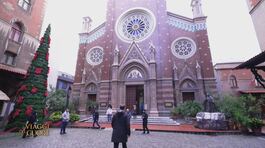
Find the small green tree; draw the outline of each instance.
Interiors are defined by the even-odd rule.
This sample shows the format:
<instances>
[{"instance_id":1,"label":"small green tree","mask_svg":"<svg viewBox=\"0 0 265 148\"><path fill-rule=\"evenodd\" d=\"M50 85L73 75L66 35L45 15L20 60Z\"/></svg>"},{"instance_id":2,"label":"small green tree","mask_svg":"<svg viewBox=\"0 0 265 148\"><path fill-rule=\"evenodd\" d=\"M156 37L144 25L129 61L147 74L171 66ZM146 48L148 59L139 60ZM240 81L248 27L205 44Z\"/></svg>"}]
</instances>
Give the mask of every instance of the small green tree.
<instances>
[{"instance_id":1,"label":"small green tree","mask_svg":"<svg viewBox=\"0 0 265 148\"><path fill-rule=\"evenodd\" d=\"M69 108L71 113L78 113L79 102L79 98L71 98L69 104Z\"/></svg>"},{"instance_id":2,"label":"small green tree","mask_svg":"<svg viewBox=\"0 0 265 148\"><path fill-rule=\"evenodd\" d=\"M264 102L260 99L257 99L257 98L251 95L242 95L241 97L225 96L224 99L217 101L217 106L219 111L225 113L227 119L234 121L238 124L242 126L242 127L251 128L256 126L260 123L261 119L261 107L263 103Z\"/></svg>"},{"instance_id":3,"label":"small green tree","mask_svg":"<svg viewBox=\"0 0 265 148\"><path fill-rule=\"evenodd\" d=\"M237 118L235 116L236 114L240 114L244 115L246 114L245 110L243 106L243 102L241 102L239 98L234 96L232 96L226 95L228 96L224 96L224 98L217 101L216 102L217 110L220 112L224 113L227 119L233 119Z\"/></svg>"},{"instance_id":4,"label":"small green tree","mask_svg":"<svg viewBox=\"0 0 265 148\"><path fill-rule=\"evenodd\" d=\"M62 90L54 90L50 92L49 93L49 94L47 98L46 103L47 106L49 111L52 112L59 111L63 111L65 109L66 103L66 93Z\"/></svg>"}]
</instances>

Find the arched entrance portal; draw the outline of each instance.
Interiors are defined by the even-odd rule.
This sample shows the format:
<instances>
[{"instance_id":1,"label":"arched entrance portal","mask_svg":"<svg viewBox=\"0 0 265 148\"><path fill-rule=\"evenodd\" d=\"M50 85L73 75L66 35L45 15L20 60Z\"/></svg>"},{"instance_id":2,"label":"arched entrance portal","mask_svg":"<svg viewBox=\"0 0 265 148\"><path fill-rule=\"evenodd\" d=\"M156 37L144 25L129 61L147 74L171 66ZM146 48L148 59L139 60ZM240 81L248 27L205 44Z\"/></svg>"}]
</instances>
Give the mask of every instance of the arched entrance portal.
<instances>
[{"instance_id":1,"label":"arched entrance portal","mask_svg":"<svg viewBox=\"0 0 265 148\"><path fill-rule=\"evenodd\" d=\"M127 85L126 88L126 108L131 109L129 110L134 110L137 115L141 114L144 108L144 103L145 105L144 98L144 85Z\"/></svg>"},{"instance_id":2,"label":"arched entrance portal","mask_svg":"<svg viewBox=\"0 0 265 148\"><path fill-rule=\"evenodd\" d=\"M133 67L125 73L125 87L126 91L125 98L125 102L126 108L127 108L134 111L137 114L141 114L145 106L146 100L145 102L144 91L144 85L145 75L146 75L143 70L139 67Z\"/></svg>"},{"instance_id":3,"label":"arched entrance portal","mask_svg":"<svg viewBox=\"0 0 265 148\"><path fill-rule=\"evenodd\" d=\"M138 114L141 114L142 110L146 109L150 116L158 116L157 106L156 87L156 63L154 60L148 61L143 54L140 48L133 42L125 54L125 55L121 60L120 64L118 64L118 55L119 51L116 49L116 54L112 68L111 97L111 103L113 106L114 110L117 109L119 105L124 105L130 109L135 109ZM154 57L154 52L153 55Z\"/></svg>"},{"instance_id":4,"label":"arched entrance portal","mask_svg":"<svg viewBox=\"0 0 265 148\"><path fill-rule=\"evenodd\" d=\"M181 92L182 98L182 102L190 101L194 101L195 99L195 93L197 89L197 87L195 83L191 80L189 79L187 79L183 81L181 85Z\"/></svg>"},{"instance_id":5,"label":"arched entrance portal","mask_svg":"<svg viewBox=\"0 0 265 148\"><path fill-rule=\"evenodd\" d=\"M91 83L87 85L86 90L87 95L86 106L86 111L88 112L92 111L94 107L97 107L93 105L97 104L95 103L97 100L97 87L95 83Z\"/></svg>"}]
</instances>

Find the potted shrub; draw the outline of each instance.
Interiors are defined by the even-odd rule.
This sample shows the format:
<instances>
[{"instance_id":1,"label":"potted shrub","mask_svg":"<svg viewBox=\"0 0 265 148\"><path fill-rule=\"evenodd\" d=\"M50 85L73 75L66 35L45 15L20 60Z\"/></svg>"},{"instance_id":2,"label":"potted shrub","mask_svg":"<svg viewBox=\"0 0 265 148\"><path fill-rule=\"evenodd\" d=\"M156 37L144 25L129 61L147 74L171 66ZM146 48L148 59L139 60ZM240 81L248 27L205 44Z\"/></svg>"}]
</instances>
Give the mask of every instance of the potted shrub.
<instances>
[{"instance_id":1,"label":"potted shrub","mask_svg":"<svg viewBox=\"0 0 265 148\"><path fill-rule=\"evenodd\" d=\"M188 123L194 124L196 122L196 118L195 117L197 113L202 111L202 105L200 103L193 101L189 101L185 102L178 107L180 107L181 115L185 117L184 118L187 122Z\"/></svg>"},{"instance_id":2,"label":"potted shrub","mask_svg":"<svg viewBox=\"0 0 265 148\"><path fill-rule=\"evenodd\" d=\"M79 115L74 113L70 113L70 122L75 122L80 120L80 116Z\"/></svg>"},{"instance_id":3,"label":"potted shrub","mask_svg":"<svg viewBox=\"0 0 265 148\"><path fill-rule=\"evenodd\" d=\"M54 112L49 116L48 120L52 122L52 125L56 126L60 126L61 122L61 118L62 112L58 111L55 112Z\"/></svg>"},{"instance_id":4,"label":"potted shrub","mask_svg":"<svg viewBox=\"0 0 265 148\"><path fill-rule=\"evenodd\" d=\"M178 107L174 107L171 111L171 118L174 119L183 118L182 114L181 113L181 108L179 105Z\"/></svg>"}]
</instances>

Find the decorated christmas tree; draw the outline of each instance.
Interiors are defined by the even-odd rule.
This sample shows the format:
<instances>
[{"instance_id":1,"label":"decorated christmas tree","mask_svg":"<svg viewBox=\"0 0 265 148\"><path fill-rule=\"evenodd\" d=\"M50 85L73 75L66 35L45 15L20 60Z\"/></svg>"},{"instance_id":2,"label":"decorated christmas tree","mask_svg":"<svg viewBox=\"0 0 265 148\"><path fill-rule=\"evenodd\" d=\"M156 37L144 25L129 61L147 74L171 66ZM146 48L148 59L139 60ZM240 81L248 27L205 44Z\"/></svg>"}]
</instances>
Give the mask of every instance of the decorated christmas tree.
<instances>
[{"instance_id":1,"label":"decorated christmas tree","mask_svg":"<svg viewBox=\"0 0 265 148\"><path fill-rule=\"evenodd\" d=\"M44 36L40 39L40 44L37 50L30 66L20 88L18 90L16 96L15 106L13 111L10 115L8 124L5 129L15 128L20 129L24 127L28 117L32 114L34 110L37 114L37 119L38 123L43 123L44 119L47 114L47 111L45 107L45 100L47 95L47 80L49 69L48 64L49 52L48 52L50 41L50 24L46 30Z\"/></svg>"}]
</instances>

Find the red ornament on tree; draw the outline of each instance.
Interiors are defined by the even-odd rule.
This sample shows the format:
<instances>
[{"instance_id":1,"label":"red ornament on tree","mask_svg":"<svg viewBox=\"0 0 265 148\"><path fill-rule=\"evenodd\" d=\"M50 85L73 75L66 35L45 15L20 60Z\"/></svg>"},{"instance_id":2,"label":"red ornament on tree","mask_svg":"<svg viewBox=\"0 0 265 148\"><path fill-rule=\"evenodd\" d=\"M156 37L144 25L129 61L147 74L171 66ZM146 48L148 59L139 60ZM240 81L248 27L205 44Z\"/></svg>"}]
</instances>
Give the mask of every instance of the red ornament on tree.
<instances>
[{"instance_id":1,"label":"red ornament on tree","mask_svg":"<svg viewBox=\"0 0 265 148\"><path fill-rule=\"evenodd\" d=\"M51 39L52 38L48 37L48 43L50 46Z\"/></svg>"},{"instance_id":2,"label":"red ornament on tree","mask_svg":"<svg viewBox=\"0 0 265 148\"><path fill-rule=\"evenodd\" d=\"M41 74L42 70L42 68L36 68L35 70L35 74L37 74L37 75Z\"/></svg>"},{"instance_id":3,"label":"red ornament on tree","mask_svg":"<svg viewBox=\"0 0 265 148\"><path fill-rule=\"evenodd\" d=\"M48 92L46 91L44 94L45 98L46 97L48 96Z\"/></svg>"},{"instance_id":4,"label":"red ornament on tree","mask_svg":"<svg viewBox=\"0 0 265 148\"><path fill-rule=\"evenodd\" d=\"M13 114L13 118L15 118L20 114L21 110L20 109L16 109L14 113Z\"/></svg>"},{"instance_id":5,"label":"red ornament on tree","mask_svg":"<svg viewBox=\"0 0 265 148\"><path fill-rule=\"evenodd\" d=\"M35 87L33 87L31 91L32 94L33 92L33 94L38 92L38 89Z\"/></svg>"},{"instance_id":6,"label":"red ornament on tree","mask_svg":"<svg viewBox=\"0 0 265 148\"><path fill-rule=\"evenodd\" d=\"M47 116L48 114L48 109L46 107L43 111L44 116Z\"/></svg>"},{"instance_id":7,"label":"red ornament on tree","mask_svg":"<svg viewBox=\"0 0 265 148\"><path fill-rule=\"evenodd\" d=\"M19 96L17 100L17 103L20 104L23 102L24 98L25 97Z\"/></svg>"},{"instance_id":8,"label":"red ornament on tree","mask_svg":"<svg viewBox=\"0 0 265 148\"><path fill-rule=\"evenodd\" d=\"M47 87L48 86L47 79L44 83L44 86Z\"/></svg>"},{"instance_id":9,"label":"red ornament on tree","mask_svg":"<svg viewBox=\"0 0 265 148\"><path fill-rule=\"evenodd\" d=\"M42 37L40 41L41 44L45 43L44 42L44 37Z\"/></svg>"},{"instance_id":10,"label":"red ornament on tree","mask_svg":"<svg viewBox=\"0 0 265 148\"><path fill-rule=\"evenodd\" d=\"M27 90L27 86L26 85L22 85L19 90L22 91Z\"/></svg>"},{"instance_id":11,"label":"red ornament on tree","mask_svg":"<svg viewBox=\"0 0 265 148\"><path fill-rule=\"evenodd\" d=\"M25 85L23 85L18 89L17 94L21 92L22 91L23 91L27 90L27 86Z\"/></svg>"},{"instance_id":12,"label":"red ornament on tree","mask_svg":"<svg viewBox=\"0 0 265 148\"><path fill-rule=\"evenodd\" d=\"M33 110L31 105L28 105L26 108L25 114L26 116L30 116L31 115Z\"/></svg>"},{"instance_id":13,"label":"red ornament on tree","mask_svg":"<svg viewBox=\"0 0 265 148\"><path fill-rule=\"evenodd\" d=\"M49 53L47 53L46 56L46 61L48 61L49 57Z\"/></svg>"},{"instance_id":14,"label":"red ornament on tree","mask_svg":"<svg viewBox=\"0 0 265 148\"><path fill-rule=\"evenodd\" d=\"M33 59L34 60L36 60L38 56L38 53L36 51Z\"/></svg>"}]
</instances>

